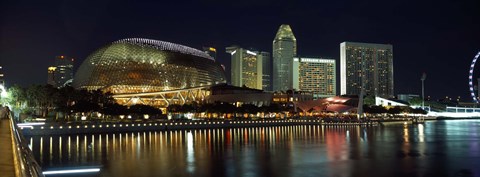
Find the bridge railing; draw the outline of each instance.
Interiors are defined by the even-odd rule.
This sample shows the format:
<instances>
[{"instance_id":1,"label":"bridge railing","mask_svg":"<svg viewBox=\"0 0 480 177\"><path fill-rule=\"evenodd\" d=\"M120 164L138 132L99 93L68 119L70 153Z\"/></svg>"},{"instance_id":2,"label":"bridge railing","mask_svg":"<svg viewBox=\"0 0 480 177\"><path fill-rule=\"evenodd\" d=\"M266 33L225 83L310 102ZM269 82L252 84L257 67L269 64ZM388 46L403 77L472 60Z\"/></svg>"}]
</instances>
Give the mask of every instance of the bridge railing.
<instances>
[{"instance_id":1,"label":"bridge railing","mask_svg":"<svg viewBox=\"0 0 480 177\"><path fill-rule=\"evenodd\" d=\"M8 116L10 122L11 128L11 132L13 144L14 161L15 167L15 172L17 177L44 177L41 168L35 159L32 152L28 146L21 131L17 128L16 122L10 113Z\"/></svg>"}]
</instances>

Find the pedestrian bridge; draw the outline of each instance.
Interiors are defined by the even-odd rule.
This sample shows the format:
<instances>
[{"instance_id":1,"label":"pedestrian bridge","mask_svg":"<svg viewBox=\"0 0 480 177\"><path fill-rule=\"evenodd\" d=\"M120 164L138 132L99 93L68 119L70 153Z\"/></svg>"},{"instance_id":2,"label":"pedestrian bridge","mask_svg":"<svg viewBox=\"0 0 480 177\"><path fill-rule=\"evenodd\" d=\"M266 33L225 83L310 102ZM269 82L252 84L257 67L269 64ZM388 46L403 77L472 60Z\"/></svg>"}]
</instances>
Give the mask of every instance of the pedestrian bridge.
<instances>
[{"instance_id":1,"label":"pedestrian bridge","mask_svg":"<svg viewBox=\"0 0 480 177\"><path fill-rule=\"evenodd\" d=\"M442 112L429 111L427 115L430 116L440 117L459 118L480 118L480 108L476 108L460 107L446 107L446 111Z\"/></svg>"},{"instance_id":2,"label":"pedestrian bridge","mask_svg":"<svg viewBox=\"0 0 480 177\"><path fill-rule=\"evenodd\" d=\"M0 150L0 170L4 176L11 177L15 177L15 167L13 158L12 137L10 131L11 128L8 119L2 119L0 122L0 145L1 143Z\"/></svg>"},{"instance_id":3,"label":"pedestrian bridge","mask_svg":"<svg viewBox=\"0 0 480 177\"><path fill-rule=\"evenodd\" d=\"M28 146L25 142L21 133L21 131L18 131L15 123L10 114L0 114L0 172L2 177L43 177L41 169L35 160Z\"/></svg>"}]
</instances>

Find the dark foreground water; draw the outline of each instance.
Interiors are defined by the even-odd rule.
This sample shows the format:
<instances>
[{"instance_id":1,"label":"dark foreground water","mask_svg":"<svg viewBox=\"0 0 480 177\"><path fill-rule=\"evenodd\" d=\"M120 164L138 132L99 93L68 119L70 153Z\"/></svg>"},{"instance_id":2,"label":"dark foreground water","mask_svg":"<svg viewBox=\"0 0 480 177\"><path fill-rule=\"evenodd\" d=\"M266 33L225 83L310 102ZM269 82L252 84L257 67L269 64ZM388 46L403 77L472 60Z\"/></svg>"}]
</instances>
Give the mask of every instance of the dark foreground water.
<instances>
[{"instance_id":1,"label":"dark foreground water","mask_svg":"<svg viewBox=\"0 0 480 177\"><path fill-rule=\"evenodd\" d=\"M48 175L52 176L106 176L110 177L163 176L256 176L260 177L269 176L301 177L312 176L370 176L480 176L480 120L449 120L428 122L418 125L404 125L400 124L371 127L349 126L295 126L182 131L151 132L63 136L49 136L27 137L30 141L35 157L45 171L60 169L85 168L100 168L100 172L66 175Z\"/></svg>"}]
</instances>

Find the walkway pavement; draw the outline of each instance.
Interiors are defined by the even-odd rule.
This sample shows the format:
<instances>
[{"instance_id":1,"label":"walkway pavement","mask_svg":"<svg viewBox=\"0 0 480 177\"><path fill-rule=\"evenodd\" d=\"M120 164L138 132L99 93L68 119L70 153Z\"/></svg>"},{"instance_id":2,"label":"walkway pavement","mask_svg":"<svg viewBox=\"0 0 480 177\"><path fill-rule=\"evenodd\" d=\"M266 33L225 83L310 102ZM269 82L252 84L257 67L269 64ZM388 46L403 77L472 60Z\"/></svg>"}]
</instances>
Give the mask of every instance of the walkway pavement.
<instances>
[{"instance_id":1,"label":"walkway pavement","mask_svg":"<svg viewBox=\"0 0 480 177\"><path fill-rule=\"evenodd\" d=\"M11 137L9 120L7 119L1 119L0 122L0 176L5 177L15 177L15 170L13 156L12 141L12 137Z\"/></svg>"}]
</instances>

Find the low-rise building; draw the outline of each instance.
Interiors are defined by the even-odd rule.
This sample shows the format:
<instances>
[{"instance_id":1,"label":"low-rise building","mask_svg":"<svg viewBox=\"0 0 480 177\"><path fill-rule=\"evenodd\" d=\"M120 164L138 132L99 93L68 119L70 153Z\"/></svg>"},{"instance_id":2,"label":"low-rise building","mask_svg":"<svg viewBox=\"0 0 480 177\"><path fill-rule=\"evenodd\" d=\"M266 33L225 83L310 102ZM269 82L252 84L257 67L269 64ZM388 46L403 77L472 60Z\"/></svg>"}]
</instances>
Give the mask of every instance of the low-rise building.
<instances>
[{"instance_id":1,"label":"low-rise building","mask_svg":"<svg viewBox=\"0 0 480 177\"><path fill-rule=\"evenodd\" d=\"M238 107L244 104L252 104L258 106L271 105L273 93L263 92L262 90L245 87L238 87L230 85L224 84L220 85L212 86L210 89L210 95L206 97L206 103L224 102L233 104Z\"/></svg>"},{"instance_id":2,"label":"low-rise building","mask_svg":"<svg viewBox=\"0 0 480 177\"><path fill-rule=\"evenodd\" d=\"M282 104L297 101L295 102L302 101L306 101L313 100L313 95L311 92L303 91L288 90L286 91L278 91L273 93L273 103L277 103Z\"/></svg>"}]
</instances>

